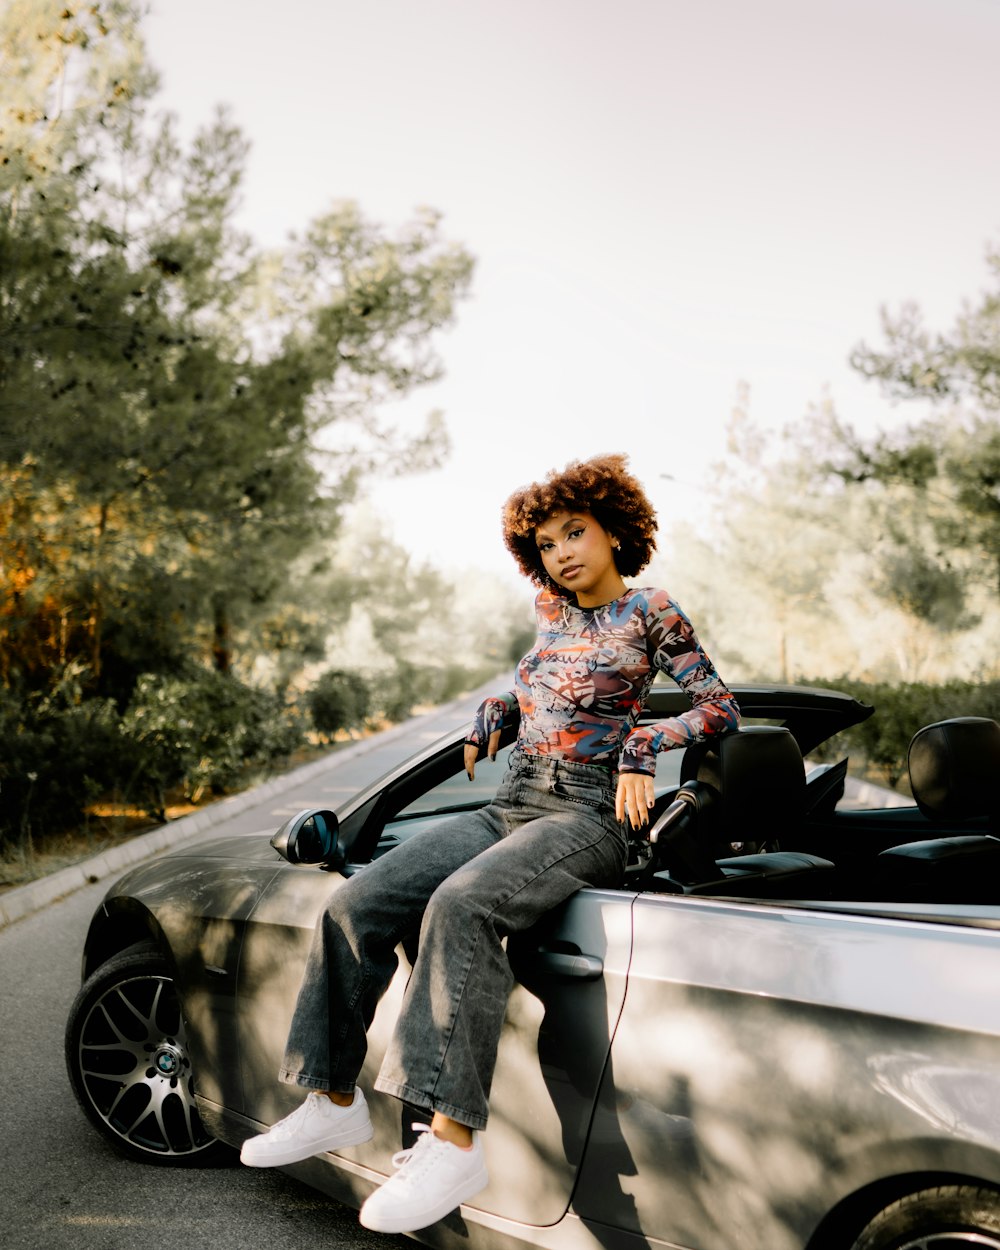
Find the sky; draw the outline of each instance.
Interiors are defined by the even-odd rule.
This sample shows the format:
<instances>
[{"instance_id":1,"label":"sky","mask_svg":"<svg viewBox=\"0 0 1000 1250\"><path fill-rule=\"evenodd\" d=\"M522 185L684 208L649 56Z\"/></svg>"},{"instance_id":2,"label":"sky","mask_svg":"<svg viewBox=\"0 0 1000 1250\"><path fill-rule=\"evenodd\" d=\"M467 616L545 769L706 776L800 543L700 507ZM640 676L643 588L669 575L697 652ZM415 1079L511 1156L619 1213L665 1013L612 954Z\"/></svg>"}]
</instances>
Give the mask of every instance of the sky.
<instances>
[{"instance_id":1,"label":"sky","mask_svg":"<svg viewBox=\"0 0 1000 1250\"><path fill-rule=\"evenodd\" d=\"M155 0L145 28L149 57L163 78L157 106L174 111L187 138L224 103L252 143L239 223L264 246L279 246L334 200L348 198L392 234L424 204L443 212L443 233L477 257L472 297L459 305L457 324L436 339L446 376L397 405L401 422L443 409L453 449L443 469L369 484L365 493L399 542L445 569L479 568L514 578L499 532L500 507L511 490L575 459L607 451L625 451L656 506L665 533L673 520L699 516L740 385L749 386L749 416L764 428L783 429L828 395L840 416L868 434L920 415L890 403L849 368L848 356L858 341L879 342L879 309L916 299L932 327L944 330L987 285L986 246L1000 241L1000 164L995 149L1000 106L1000 0L398 0Z\"/></svg>"}]
</instances>

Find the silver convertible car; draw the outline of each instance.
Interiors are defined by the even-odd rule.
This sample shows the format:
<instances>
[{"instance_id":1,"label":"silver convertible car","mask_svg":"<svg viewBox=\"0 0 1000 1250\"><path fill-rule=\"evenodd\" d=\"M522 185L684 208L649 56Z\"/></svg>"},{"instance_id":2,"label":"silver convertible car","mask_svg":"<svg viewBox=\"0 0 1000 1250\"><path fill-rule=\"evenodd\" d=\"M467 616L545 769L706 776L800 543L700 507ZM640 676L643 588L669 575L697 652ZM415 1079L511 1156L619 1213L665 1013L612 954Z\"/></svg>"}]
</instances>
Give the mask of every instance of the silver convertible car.
<instances>
[{"instance_id":1,"label":"silver convertible car","mask_svg":"<svg viewBox=\"0 0 1000 1250\"><path fill-rule=\"evenodd\" d=\"M756 1250L1000 1250L1000 724L984 718L959 718L919 729L909 749L913 804L868 809L845 800L846 759L837 760L836 735L873 711L845 694L802 687L737 687L744 727L714 742L661 756L654 830L635 850L620 888L583 890L533 929L507 938L516 985L509 1004L484 1139L491 1182L473 1202L415 1236L433 1246L476 1248ZM232 836L194 845L136 868L112 886L91 923L83 957L84 983L67 1022L67 1067L84 1112L110 1141L136 1159L174 1165L204 1163L293 1110L301 1095L275 1079L314 923L326 900L346 879L433 821L451 820L488 799L501 768L480 768L469 786L457 734L428 748L335 811L302 811L274 834ZM384 1177L422 1112L375 1097L371 1143L290 1166L287 1172L355 1208ZM363 1083L370 1087L387 1042L413 954L414 934L374 1021ZM687 706L679 690L654 685L646 715L659 718Z\"/></svg>"}]
</instances>

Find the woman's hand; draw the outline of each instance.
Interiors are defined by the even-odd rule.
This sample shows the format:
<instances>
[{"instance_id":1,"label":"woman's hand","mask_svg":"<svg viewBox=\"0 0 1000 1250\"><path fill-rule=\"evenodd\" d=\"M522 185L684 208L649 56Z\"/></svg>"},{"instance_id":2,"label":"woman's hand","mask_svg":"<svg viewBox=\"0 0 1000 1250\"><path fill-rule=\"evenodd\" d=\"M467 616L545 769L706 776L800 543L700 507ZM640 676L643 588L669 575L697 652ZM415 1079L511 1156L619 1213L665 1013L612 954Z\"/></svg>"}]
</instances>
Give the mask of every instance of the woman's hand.
<instances>
[{"instance_id":1,"label":"woman's hand","mask_svg":"<svg viewBox=\"0 0 1000 1250\"><path fill-rule=\"evenodd\" d=\"M506 706L503 698L487 697L479 707L466 739L464 754L464 766L470 781L474 779L475 767L484 739L487 746L486 754L494 761L498 751Z\"/></svg>"},{"instance_id":2,"label":"woman's hand","mask_svg":"<svg viewBox=\"0 0 1000 1250\"><path fill-rule=\"evenodd\" d=\"M617 819L622 822L627 816L633 830L649 825L649 810L653 807L655 800L654 778L648 774L636 772L621 772L618 777L615 807Z\"/></svg>"},{"instance_id":3,"label":"woman's hand","mask_svg":"<svg viewBox=\"0 0 1000 1250\"><path fill-rule=\"evenodd\" d=\"M478 745L466 742L464 749L464 766L470 781L474 779L475 767L479 754L480 749ZM501 733L500 729L496 729L489 736L487 747L487 754L491 761L495 759L499 746Z\"/></svg>"}]
</instances>

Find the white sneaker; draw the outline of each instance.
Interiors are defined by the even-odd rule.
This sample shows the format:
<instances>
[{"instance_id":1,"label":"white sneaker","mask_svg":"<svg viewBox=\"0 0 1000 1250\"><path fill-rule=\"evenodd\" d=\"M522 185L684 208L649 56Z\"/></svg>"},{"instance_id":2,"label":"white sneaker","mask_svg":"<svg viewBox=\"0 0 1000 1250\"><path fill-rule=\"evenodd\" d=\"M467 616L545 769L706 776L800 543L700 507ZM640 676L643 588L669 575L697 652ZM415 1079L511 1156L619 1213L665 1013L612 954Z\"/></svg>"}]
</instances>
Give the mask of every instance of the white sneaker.
<instances>
[{"instance_id":1,"label":"white sneaker","mask_svg":"<svg viewBox=\"0 0 1000 1250\"><path fill-rule=\"evenodd\" d=\"M250 1167L276 1167L299 1161L323 1152L360 1144L371 1140L373 1131L366 1102L360 1089L356 1087L351 1107L342 1107L334 1103L324 1094L312 1092L298 1109L278 1122L269 1131L244 1141L241 1152L241 1162Z\"/></svg>"},{"instance_id":2,"label":"white sneaker","mask_svg":"<svg viewBox=\"0 0 1000 1250\"><path fill-rule=\"evenodd\" d=\"M412 1147L393 1156L393 1164L399 1170L367 1198L360 1211L360 1223L368 1229L388 1233L405 1233L426 1227L440 1219L486 1187L488 1179L478 1132L474 1132L472 1149L465 1150L434 1135L425 1124L413 1124L413 1129L421 1135Z\"/></svg>"}]
</instances>

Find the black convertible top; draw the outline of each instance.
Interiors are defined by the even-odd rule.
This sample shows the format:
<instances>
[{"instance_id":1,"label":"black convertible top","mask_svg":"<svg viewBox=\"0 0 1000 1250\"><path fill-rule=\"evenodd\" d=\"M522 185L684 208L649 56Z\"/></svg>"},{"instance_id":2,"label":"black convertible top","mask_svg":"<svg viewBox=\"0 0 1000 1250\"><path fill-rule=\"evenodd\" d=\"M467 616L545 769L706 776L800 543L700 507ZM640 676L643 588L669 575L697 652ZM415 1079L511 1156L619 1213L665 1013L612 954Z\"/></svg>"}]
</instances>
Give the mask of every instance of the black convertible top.
<instances>
[{"instance_id":1,"label":"black convertible top","mask_svg":"<svg viewBox=\"0 0 1000 1250\"><path fill-rule=\"evenodd\" d=\"M813 687L785 685L728 685L737 700L744 720L762 720L788 727L804 755L840 731L865 720L873 714L874 708L843 692ZM662 719L664 715L676 715L690 707L690 703L681 689L672 683L656 684L651 688L641 719Z\"/></svg>"}]
</instances>

